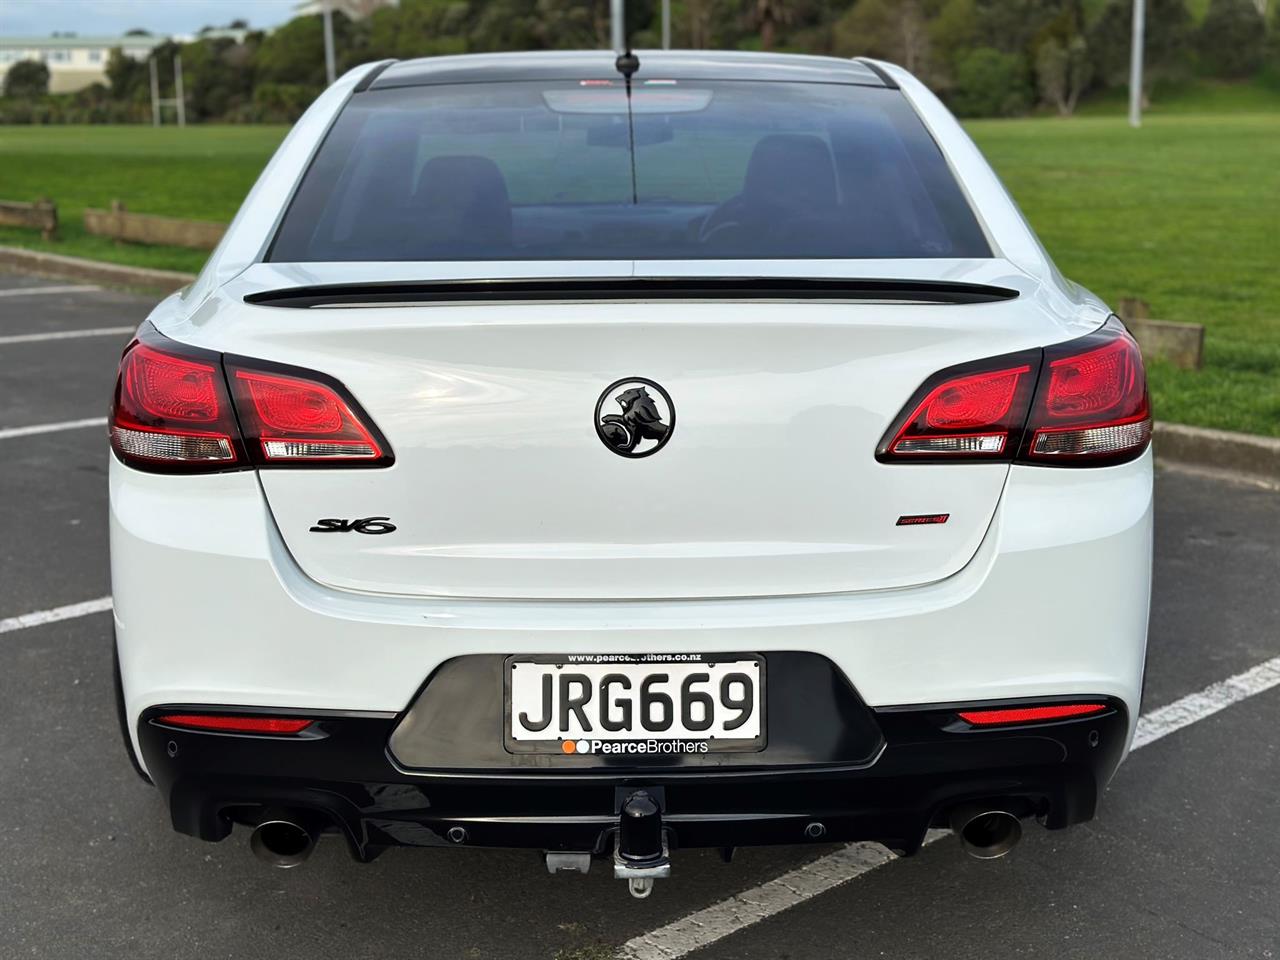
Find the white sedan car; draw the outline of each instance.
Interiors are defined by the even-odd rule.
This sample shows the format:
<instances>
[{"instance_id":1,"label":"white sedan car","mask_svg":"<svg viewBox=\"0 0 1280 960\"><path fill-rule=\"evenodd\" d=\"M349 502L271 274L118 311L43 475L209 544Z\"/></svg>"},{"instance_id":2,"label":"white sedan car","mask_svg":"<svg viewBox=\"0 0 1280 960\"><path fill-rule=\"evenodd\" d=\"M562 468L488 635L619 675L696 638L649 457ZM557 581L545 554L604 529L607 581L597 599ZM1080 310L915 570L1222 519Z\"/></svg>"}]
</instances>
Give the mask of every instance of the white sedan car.
<instances>
[{"instance_id":1,"label":"white sedan car","mask_svg":"<svg viewBox=\"0 0 1280 960\"><path fill-rule=\"evenodd\" d=\"M137 767L163 793L177 830L214 842L244 824L260 857L284 867L303 861L321 833L338 835L361 862L394 845L532 848L552 871L584 871L599 857L643 896L680 848L865 839L911 855L930 827L951 825L978 857L1004 854L1032 816L1052 830L1090 819L1135 730L1145 658L1152 531L1151 417L1137 345L1098 298L1061 277L988 164L944 106L907 72L886 63L782 55L588 52L446 57L360 66L324 92L284 140L195 284L159 303L122 357L111 417L111 547L122 727Z\"/></svg>"}]
</instances>

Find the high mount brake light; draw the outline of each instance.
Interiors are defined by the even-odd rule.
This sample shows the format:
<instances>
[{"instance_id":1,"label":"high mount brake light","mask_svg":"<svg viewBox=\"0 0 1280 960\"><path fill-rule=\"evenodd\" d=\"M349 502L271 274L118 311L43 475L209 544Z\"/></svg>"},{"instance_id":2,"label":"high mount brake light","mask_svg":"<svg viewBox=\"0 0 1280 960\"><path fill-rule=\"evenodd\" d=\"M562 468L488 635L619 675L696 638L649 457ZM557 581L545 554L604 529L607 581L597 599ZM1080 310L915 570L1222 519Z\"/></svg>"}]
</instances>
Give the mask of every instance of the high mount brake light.
<instances>
[{"instance_id":1,"label":"high mount brake light","mask_svg":"<svg viewBox=\"0 0 1280 960\"><path fill-rule=\"evenodd\" d=\"M216 732L276 735L294 735L306 729L314 722L309 719L277 717L192 714L164 714L154 718L155 722L171 726Z\"/></svg>"},{"instance_id":2,"label":"high mount brake light","mask_svg":"<svg viewBox=\"0 0 1280 960\"><path fill-rule=\"evenodd\" d=\"M966 711L959 711L958 716L967 723L977 726L988 726L1044 722L1091 715L1107 710L1106 704L1090 703L1082 704L1062 704L1032 707L1014 707Z\"/></svg>"},{"instance_id":3,"label":"high mount brake light","mask_svg":"<svg viewBox=\"0 0 1280 960\"><path fill-rule=\"evenodd\" d=\"M941 371L922 384L883 438L875 456L881 462L1017 462L1064 466L1096 466L1120 463L1136 458L1148 447L1151 431L1151 416L1140 350L1119 321L1113 318L1092 334L1052 347L967 363Z\"/></svg>"},{"instance_id":4,"label":"high mount brake light","mask_svg":"<svg viewBox=\"0 0 1280 960\"><path fill-rule=\"evenodd\" d=\"M317 372L238 357L229 357L172 341L144 326L139 339L130 344L122 357L110 417L110 434L113 448L122 461L135 468L155 472L212 472L250 467L384 466L394 462L387 443L340 383Z\"/></svg>"}]
</instances>

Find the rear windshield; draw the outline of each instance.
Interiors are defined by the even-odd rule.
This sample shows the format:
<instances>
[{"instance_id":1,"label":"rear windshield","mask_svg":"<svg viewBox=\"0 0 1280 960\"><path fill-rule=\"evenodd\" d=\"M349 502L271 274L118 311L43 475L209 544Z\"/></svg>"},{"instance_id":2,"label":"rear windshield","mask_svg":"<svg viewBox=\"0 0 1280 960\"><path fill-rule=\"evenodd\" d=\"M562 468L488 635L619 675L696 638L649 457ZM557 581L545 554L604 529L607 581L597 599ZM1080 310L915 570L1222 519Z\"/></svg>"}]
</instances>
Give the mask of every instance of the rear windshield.
<instances>
[{"instance_id":1,"label":"rear windshield","mask_svg":"<svg viewBox=\"0 0 1280 960\"><path fill-rule=\"evenodd\" d=\"M377 90L356 94L340 115L299 187L268 256L276 261L709 259L990 257L990 247L938 148L900 91L882 88L814 83L636 81L629 95L621 79L591 81L486 83Z\"/></svg>"}]
</instances>

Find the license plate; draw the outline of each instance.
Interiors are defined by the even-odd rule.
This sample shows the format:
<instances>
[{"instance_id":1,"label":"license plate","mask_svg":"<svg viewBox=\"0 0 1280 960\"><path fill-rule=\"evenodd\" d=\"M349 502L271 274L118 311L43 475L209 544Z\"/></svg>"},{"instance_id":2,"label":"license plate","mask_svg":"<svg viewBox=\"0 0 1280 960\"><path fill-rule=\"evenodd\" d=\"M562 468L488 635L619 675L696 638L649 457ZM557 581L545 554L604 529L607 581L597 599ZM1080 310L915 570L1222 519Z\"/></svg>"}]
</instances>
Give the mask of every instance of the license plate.
<instances>
[{"instance_id":1,"label":"license plate","mask_svg":"<svg viewBox=\"0 0 1280 960\"><path fill-rule=\"evenodd\" d=\"M677 658L648 655L513 656L506 666L507 748L516 753L601 754L605 755L676 754L762 750L765 742L764 699L765 670L762 656L738 655L682 655Z\"/></svg>"}]
</instances>

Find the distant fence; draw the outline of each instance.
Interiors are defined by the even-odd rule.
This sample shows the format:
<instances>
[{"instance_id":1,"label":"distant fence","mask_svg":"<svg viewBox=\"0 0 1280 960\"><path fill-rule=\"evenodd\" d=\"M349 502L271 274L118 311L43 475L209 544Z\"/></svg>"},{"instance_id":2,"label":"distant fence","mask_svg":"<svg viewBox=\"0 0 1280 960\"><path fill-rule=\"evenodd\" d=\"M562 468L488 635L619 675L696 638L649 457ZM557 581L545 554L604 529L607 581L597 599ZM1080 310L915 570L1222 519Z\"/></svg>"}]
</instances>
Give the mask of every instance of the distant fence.
<instances>
[{"instance_id":1,"label":"distant fence","mask_svg":"<svg viewBox=\"0 0 1280 960\"><path fill-rule=\"evenodd\" d=\"M218 244L226 230L226 225L220 223L129 213L120 201L113 201L110 211L88 208L84 209L84 225L88 233L136 243L168 245L207 250L211 250Z\"/></svg>"},{"instance_id":2,"label":"distant fence","mask_svg":"<svg viewBox=\"0 0 1280 960\"><path fill-rule=\"evenodd\" d=\"M32 203L0 201L0 226L12 226L39 229L43 239L49 240L55 237L57 232L57 209L54 203L45 198Z\"/></svg>"}]
</instances>

